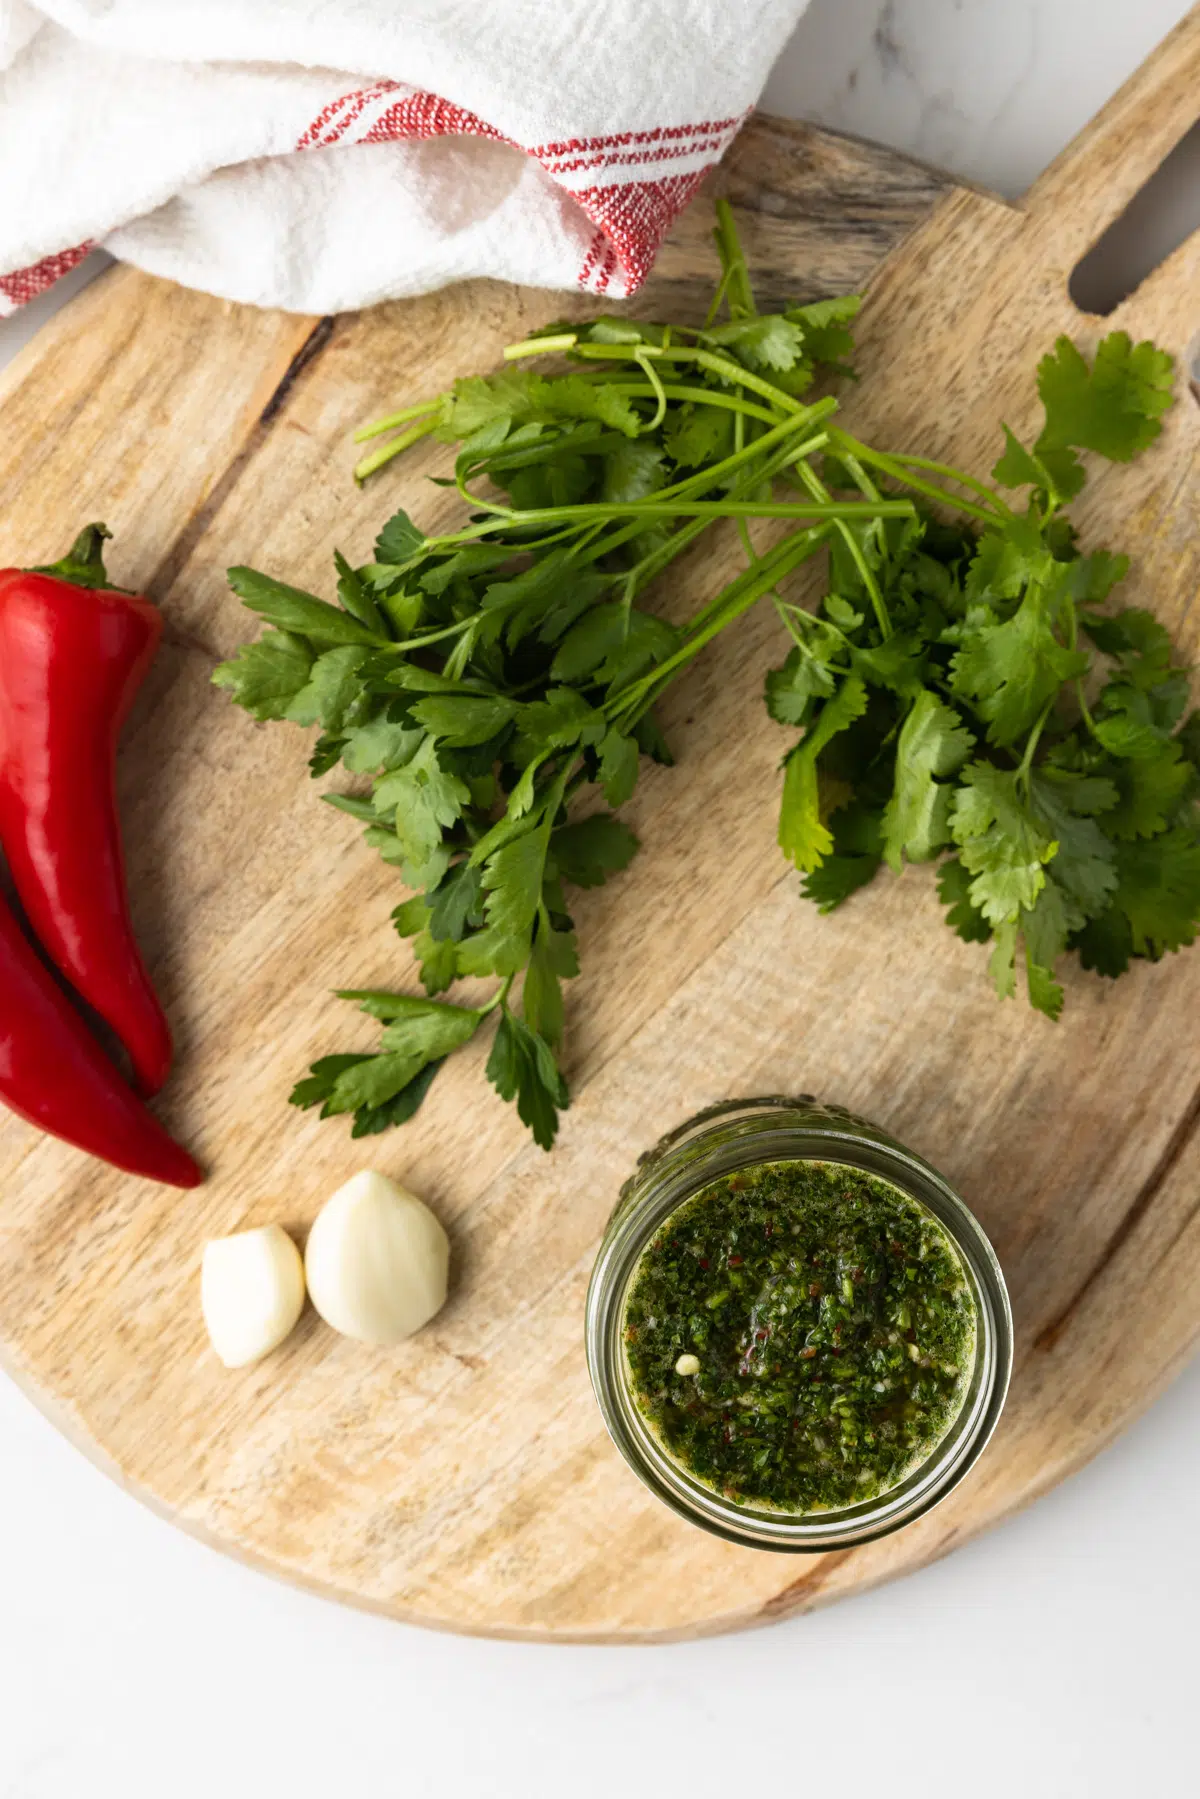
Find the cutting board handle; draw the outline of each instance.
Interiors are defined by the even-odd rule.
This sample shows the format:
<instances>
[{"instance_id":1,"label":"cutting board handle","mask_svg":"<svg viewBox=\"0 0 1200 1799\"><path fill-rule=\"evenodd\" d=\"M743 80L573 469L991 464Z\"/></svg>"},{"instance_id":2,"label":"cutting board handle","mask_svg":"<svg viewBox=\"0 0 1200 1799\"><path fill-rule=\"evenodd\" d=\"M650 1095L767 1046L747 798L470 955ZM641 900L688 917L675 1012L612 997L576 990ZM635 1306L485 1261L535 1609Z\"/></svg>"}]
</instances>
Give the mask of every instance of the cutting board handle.
<instances>
[{"instance_id":1,"label":"cutting board handle","mask_svg":"<svg viewBox=\"0 0 1200 1799\"><path fill-rule=\"evenodd\" d=\"M1115 219L1200 116L1200 4L1196 5L1100 112L1039 177L1026 196L1025 208L1034 218L1053 219L1057 250L1070 256L1071 267Z\"/></svg>"}]
</instances>

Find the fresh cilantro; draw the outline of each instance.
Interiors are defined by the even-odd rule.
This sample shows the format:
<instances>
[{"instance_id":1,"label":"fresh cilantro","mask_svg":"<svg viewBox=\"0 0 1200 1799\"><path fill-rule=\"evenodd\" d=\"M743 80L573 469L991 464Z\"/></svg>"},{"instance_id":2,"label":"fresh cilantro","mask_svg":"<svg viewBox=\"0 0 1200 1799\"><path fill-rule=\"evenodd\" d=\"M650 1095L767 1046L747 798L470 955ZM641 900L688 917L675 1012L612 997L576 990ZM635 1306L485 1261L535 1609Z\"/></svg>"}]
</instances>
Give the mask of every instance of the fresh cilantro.
<instances>
[{"instance_id":1,"label":"fresh cilantro","mask_svg":"<svg viewBox=\"0 0 1200 1799\"><path fill-rule=\"evenodd\" d=\"M1126 332L1116 331L1100 342L1092 367L1070 339L1060 336L1053 351L1038 366L1038 388L1047 419L1035 449L1039 453L1072 447L1091 450L1114 461L1125 462L1150 446L1161 432L1161 416L1173 402L1173 357L1146 341L1135 346Z\"/></svg>"},{"instance_id":2,"label":"fresh cilantro","mask_svg":"<svg viewBox=\"0 0 1200 1799\"><path fill-rule=\"evenodd\" d=\"M923 689L906 717L897 745L895 786L883 816L884 857L897 873L906 859L916 862L931 860L950 840L950 809L954 787L944 779L959 769L969 754L974 740L956 712L928 689Z\"/></svg>"}]
</instances>

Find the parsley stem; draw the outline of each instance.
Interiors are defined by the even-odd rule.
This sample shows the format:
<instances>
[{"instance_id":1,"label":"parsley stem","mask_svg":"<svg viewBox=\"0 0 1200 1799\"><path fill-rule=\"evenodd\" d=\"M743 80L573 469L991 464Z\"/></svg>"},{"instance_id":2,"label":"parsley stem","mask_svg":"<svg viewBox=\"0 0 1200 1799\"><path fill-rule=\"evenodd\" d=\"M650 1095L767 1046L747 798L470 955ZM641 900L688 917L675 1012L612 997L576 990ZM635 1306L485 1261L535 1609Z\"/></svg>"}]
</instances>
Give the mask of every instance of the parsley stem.
<instances>
[{"instance_id":1,"label":"parsley stem","mask_svg":"<svg viewBox=\"0 0 1200 1799\"><path fill-rule=\"evenodd\" d=\"M910 501L842 502L815 499L808 502L762 502L730 500L699 502L656 499L621 503L594 503L506 512L506 516L480 523L479 534L506 524L538 524L570 519L582 523L596 519L625 518L650 520L681 517L710 519L723 518L767 518L794 521L829 519L868 521L878 518L914 518L915 511ZM440 538L439 543L453 541Z\"/></svg>"},{"instance_id":2,"label":"parsley stem","mask_svg":"<svg viewBox=\"0 0 1200 1799\"><path fill-rule=\"evenodd\" d=\"M499 1007L504 1007L515 977L510 974L489 1000L476 1009L481 1020Z\"/></svg>"}]
</instances>

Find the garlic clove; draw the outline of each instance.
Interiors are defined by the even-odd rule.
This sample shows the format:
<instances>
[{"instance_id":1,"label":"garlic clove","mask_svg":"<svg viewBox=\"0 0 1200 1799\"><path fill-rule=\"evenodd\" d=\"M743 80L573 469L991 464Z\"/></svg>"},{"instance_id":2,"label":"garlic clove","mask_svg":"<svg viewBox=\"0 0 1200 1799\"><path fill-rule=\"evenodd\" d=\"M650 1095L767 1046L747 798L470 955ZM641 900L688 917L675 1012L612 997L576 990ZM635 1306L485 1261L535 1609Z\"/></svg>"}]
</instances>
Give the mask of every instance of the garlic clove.
<instances>
[{"instance_id":1,"label":"garlic clove","mask_svg":"<svg viewBox=\"0 0 1200 1799\"><path fill-rule=\"evenodd\" d=\"M350 1179L328 1200L314 1222L306 1247L305 1262L309 1293L318 1312L339 1333L369 1344L392 1344L412 1334L430 1320L444 1304L448 1282L449 1242L441 1223L420 1199L376 1171L363 1171Z\"/></svg>"},{"instance_id":2,"label":"garlic clove","mask_svg":"<svg viewBox=\"0 0 1200 1799\"><path fill-rule=\"evenodd\" d=\"M305 1295L304 1265L295 1243L280 1226L273 1224L209 1241L203 1253L200 1304L213 1349L226 1367L235 1368L251 1364L269 1353L289 1335L302 1312Z\"/></svg>"}]
</instances>

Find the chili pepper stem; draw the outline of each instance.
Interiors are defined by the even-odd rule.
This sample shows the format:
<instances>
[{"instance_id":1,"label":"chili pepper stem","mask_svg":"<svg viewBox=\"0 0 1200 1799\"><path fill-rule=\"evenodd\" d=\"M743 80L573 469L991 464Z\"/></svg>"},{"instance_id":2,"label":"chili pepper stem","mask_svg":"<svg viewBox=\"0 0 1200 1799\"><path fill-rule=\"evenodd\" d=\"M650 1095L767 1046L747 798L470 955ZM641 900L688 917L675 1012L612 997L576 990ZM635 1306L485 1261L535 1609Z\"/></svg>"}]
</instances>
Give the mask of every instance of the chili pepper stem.
<instances>
[{"instance_id":1,"label":"chili pepper stem","mask_svg":"<svg viewBox=\"0 0 1200 1799\"><path fill-rule=\"evenodd\" d=\"M111 587L103 561L103 542L112 538L112 531L104 523L92 522L81 530L64 557L54 564L39 566L29 572L49 575L72 582L76 585L93 588L106 588Z\"/></svg>"}]
</instances>

